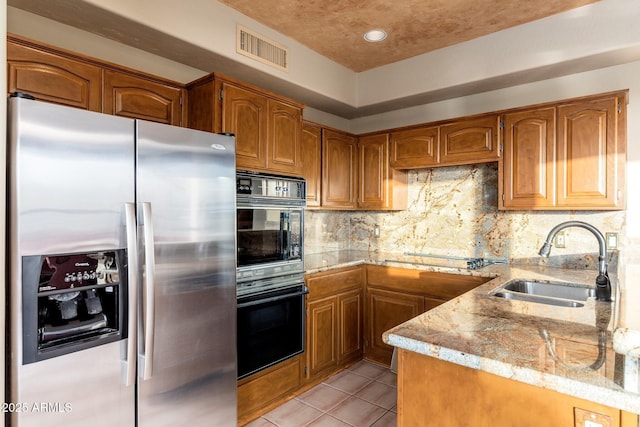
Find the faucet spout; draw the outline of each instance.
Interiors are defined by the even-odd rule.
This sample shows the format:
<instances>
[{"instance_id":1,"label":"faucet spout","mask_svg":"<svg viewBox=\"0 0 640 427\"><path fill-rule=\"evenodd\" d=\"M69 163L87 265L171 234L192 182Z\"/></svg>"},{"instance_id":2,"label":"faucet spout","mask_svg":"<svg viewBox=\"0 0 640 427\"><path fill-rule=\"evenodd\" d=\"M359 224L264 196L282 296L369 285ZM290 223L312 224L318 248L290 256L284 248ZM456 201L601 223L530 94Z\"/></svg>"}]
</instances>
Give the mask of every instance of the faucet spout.
<instances>
[{"instance_id":1,"label":"faucet spout","mask_svg":"<svg viewBox=\"0 0 640 427\"><path fill-rule=\"evenodd\" d=\"M595 227L585 222L579 221L567 221L557 225L551 229L543 245L539 251L539 256L548 257L550 253L553 239L558 232L566 228L573 227L577 227L585 229L591 232L597 239L599 246L598 269L598 275L596 279L596 300L601 301L611 301L611 287L608 275L606 261L606 241L604 235Z\"/></svg>"}]
</instances>

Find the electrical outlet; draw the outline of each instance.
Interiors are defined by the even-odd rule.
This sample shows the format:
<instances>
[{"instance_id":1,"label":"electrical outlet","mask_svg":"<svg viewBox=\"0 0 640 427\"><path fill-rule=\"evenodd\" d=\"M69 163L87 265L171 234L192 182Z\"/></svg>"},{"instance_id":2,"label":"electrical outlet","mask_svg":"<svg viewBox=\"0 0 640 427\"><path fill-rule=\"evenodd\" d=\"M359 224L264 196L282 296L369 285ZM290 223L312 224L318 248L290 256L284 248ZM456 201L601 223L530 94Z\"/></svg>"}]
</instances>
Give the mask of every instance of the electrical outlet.
<instances>
[{"instance_id":1,"label":"electrical outlet","mask_svg":"<svg viewBox=\"0 0 640 427\"><path fill-rule=\"evenodd\" d=\"M574 408L574 427L613 427L613 422L612 418L608 415L603 414L575 407Z\"/></svg>"},{"instance_id":2,"label":"electrical outlet","mask_svg":"<svg viewBox=\"0 0 640 427\"><path fill-rule=\"evenodd\" d=\"M557 248L564 248L566 247L565 236L566 238L564 231L559 231L556 235L554 239L554 244L553 246Z\"/></svg>"},{"instance_id":3,"label":"electrical outlet","mask_svg":"<svg viewBox=\"0 0 640 427\"><path fill-rule=\"evenodd\" d=\"M380 227L377 225L375 225L374 230L374 236L375 238L379 238L380 236Z\"/></svg>"},{"instance_id":4,"label":"electrical outlet","mask_svg":"<svg viewBox=\"0 0 640 427\"><path fill-rule=\"evenodd\" d=\"M617 249L618 247L618 233L606 233L606 248L609 250Z\"/></svg>"}]
</instances>

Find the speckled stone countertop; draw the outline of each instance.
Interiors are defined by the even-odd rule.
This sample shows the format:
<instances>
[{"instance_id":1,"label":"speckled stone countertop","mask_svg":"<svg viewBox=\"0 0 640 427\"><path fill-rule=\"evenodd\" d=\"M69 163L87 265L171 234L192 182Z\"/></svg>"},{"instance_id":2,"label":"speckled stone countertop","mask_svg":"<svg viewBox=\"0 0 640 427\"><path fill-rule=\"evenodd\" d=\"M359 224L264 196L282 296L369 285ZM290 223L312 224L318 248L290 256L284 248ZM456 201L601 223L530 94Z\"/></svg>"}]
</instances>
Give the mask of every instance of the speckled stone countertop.
<instances>
[{"instance_id":1,"label":"speckled stone countertop","mask_svg":"<svg viewBox=\"0 0 640 427\"><path fill-rule=\"evenodd\" d=\"M539 266L507 264L489 265L476 270L467 270L466 263L394 254L377 254L360 251L337 251L306 256L305 267L307 274L364 263L486 277L492 279L467 293L435 308L388 331L383 336L384 341L391 345L497 375L632 412L640 414L640 395L638 391L638 359L614 352L611 339L617 322L615 304L597 303L594 298L589 298L583 307L561 307L501 298L490 296L491 292L513 279L526 279L583 284L595 284L596 270L573 270ZM599 336L606 336L606 346L599 351ZM616 285L616 277L611 275L612 284Z\"/></svg>"}]
</instances>

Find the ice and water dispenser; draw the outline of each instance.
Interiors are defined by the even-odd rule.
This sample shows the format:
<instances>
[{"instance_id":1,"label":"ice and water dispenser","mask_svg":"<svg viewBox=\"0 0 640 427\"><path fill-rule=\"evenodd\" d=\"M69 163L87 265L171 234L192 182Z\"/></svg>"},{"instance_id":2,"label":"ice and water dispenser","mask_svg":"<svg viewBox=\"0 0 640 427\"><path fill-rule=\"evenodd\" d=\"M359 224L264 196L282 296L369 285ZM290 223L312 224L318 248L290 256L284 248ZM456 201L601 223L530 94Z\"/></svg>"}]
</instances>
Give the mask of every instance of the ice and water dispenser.
<instances>
[{"instance_id":1,"label":"ice and water dispenser","mask_svg":"<svg viewBox=\"0 0 640 427\"><path fill-rule=\"evenodd\" d=\"M23 363L27 364L125 338L125 317L126 276L124 251L107 251L76 254L28 256L23 258L23 287L22 291L23 315Z\"/></svg>"}]
</instances>

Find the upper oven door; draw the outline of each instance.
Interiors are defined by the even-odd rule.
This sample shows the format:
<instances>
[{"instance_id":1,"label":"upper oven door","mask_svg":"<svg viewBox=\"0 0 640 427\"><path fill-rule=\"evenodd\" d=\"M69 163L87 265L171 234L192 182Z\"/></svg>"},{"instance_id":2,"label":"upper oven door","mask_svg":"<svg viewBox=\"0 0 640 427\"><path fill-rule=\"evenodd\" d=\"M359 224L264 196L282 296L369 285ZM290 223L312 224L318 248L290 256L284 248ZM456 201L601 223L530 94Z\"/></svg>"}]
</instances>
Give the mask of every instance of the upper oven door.
<instances>
[{"instance_id":1,"label":"upper oven door","mask_svg":"<svg viewBox=\"0 0 640 427\"><path fill-rule=\"evenodd\" d=\"M238 267L246 267L277 262L298 261L302 259L302 247L303 213L302 209L296 208L270 207L237 207L237 259Z\"/></svg>"}]
</instances>

